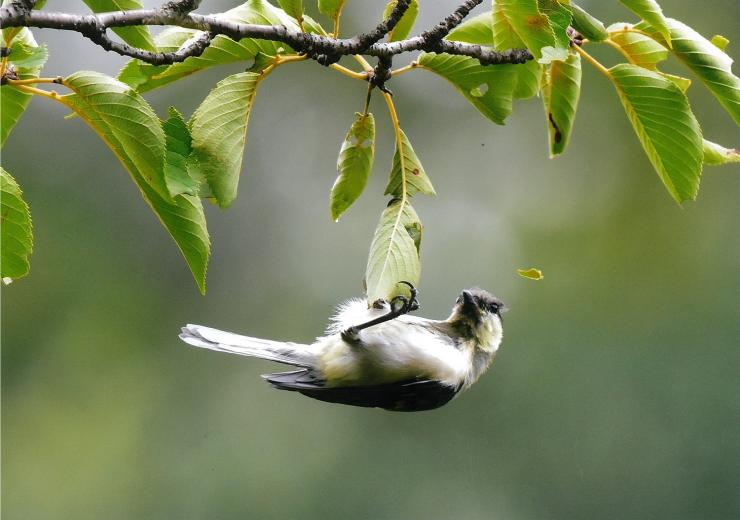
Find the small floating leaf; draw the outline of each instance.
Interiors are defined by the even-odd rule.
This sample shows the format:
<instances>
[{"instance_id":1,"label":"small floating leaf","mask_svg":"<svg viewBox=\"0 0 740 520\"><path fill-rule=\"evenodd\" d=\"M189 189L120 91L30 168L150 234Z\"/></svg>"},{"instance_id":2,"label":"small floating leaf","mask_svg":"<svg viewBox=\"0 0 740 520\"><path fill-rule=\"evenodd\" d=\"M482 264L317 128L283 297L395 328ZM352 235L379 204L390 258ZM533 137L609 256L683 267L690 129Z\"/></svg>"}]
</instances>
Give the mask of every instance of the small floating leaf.
<instances>
[{"instance_id":1,"label":"small floating leaf","mask_svg":"<svg viewBox=\"0 0 740 520\"><path fill-rule=\"evenodd\" d=\"M544 278L542 271L536 268L528 268L526 269L517 269L517 272L521 277L529 279L538 281Z\"/></svg>"}]
</instances>

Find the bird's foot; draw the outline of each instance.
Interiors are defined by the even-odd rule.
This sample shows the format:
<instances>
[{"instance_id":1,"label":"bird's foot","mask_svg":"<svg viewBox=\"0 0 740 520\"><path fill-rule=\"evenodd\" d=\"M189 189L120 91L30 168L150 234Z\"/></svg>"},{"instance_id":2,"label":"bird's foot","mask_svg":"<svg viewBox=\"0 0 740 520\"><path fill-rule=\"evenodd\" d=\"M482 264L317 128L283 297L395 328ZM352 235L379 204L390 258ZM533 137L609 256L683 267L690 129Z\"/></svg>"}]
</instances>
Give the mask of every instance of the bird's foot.
<instances>
[{"instance_id":1,"label":"bird's foot","mask_svg":"<svg viewBox=\"0 0 740 520\"><path fill-rule=\"evenodd\" d=\"M360 342L359 333L362 330L394 319L402 315L419 309L420 307L417 297L419 292L410 282L402 281L401 283L409 286L410 290L410 298L402 295L395 296L390 302L390 311L382 316L361 324L349 327L340 333L342 339L349 344L357 344ZM375 302L372 307L379 308L375 305L379 302Z\"/></svg>"}]
</instances>

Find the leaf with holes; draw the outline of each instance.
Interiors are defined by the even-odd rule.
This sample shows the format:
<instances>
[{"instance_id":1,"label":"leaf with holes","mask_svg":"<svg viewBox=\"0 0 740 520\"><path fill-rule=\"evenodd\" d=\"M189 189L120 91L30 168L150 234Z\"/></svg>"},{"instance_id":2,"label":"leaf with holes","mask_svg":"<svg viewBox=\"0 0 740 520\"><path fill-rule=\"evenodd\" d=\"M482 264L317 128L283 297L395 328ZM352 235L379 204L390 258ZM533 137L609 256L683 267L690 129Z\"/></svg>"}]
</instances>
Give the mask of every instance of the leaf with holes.
<instances>
[{"instance_id":1,"label":"leaf with holes","mask_svg":"<svg viewBox=\"0 0 740 520\"><path fill-rule=\"evenodd\" d=\"M435 191L408 139L404 132L400 129L400 141L396 141L396 148L393 160L391 173L384 194L399 198L410 197L418 193L429 195L436 195Z\"/></svg>"},{"instance_id":2,"label":"leaf with holes","mask_svg":"<svg viewBox=\"0 0 740 520\"><path fill-rule=\"evenodd\" d=\"M576 4L570 3L572 14L572 25L575 30L589 40L594 41L602 41L608 38L609 35L603 23Z\"/></svg>"},{"instance_id":3,"label":"leaf with holes","mask_svg":"<svg viewBox=\"0 0 740 520\"><path fill-rule=\"evenodd\" d=\"M229 206L236 197L239 177L241 170L249 117L257 87L262 75L250 72L243 72L226 77L211 91L194 113L189 123L192 137L192 153L189 164L195 176L204 178L216 202L223 208Z\"/></svg>"},{"instance_id":4,"label":"leaf with holes","mask_svg":"<svg viewBox=\"0 0 740 520\"><path fill-rule=\"evenodd\" d=\"M32 252L33 239L31 218L28 206L22 197L22 193L17 183L9 173L0 166L0 265L0 277L5 278L16 279L26 275L30 269L29 258Z\"/></svg>"},{"instance_id":5,"label":"leaf with holes","mask_svg":"<svg viewBox=\"0 0 740 520\"><path fill-rule=\"evenodd\" d=\"M395 296L408 293L408 288L398 282L405 281L417 285L420 277L421 267L419 252L423 227L418 216L410 204L399 199L393 199L382 214L371 243L365 279L367 290L367 298L369 305L381 298L389 301Z\"/></svg>"},{"instance_id":6,"label":"leaf with holes","mask_svg":"<svg viewBox=\"0 0 740 520\"><path fill-rule=\"evenodd\" d=\"M740 163L740 150L726 148L718 144L705 139L703 142L704 164L709 165L720 165L732 163Z\"/></svg>"},{"instance_id":7,"label":"leaf with holes","mask_svg":"<svg viewBox=\"0 0 740 520\"><path fill-rule=\"evenodd\" d=\"M372 114L357 113L342 145L337 163L337 167L339 174L331 190L330 199L330 210L332 219L336 221L359 197L366 186L373 164L375 141L375 122Z\"/></svg>"},{"instance_id":8,"label":"leaf with holes","mask_svg":"<svg viewBox=\"0 0 740 520\"><path fill-rule=\"evenodd\" d=\"M620 0L622 4L632 11L645 21L655 28L661 34L669 49L672 45L671 40L671 34L667 20L663 13L661 8L656 0Z\"/></svg>"},{"instance_id":9,"label":"leaf with holes","mask_svg":"<svg viewBox=\"0 0 740 520\"><path fill-rule=\"evenodd\" d=\"M473 58L446 54L422 53L418 60L419 66L435 73L448 80L463 97L488 119L497 124L503 124L506 118L511 114L515 89L518 78L517 65L494 65L482 66L479 61Z\"/></svg>"},{"instance_id":10,"label":"leaf with holes","mask_svg":"<svg viewBox=\"0 0 740 520\"><path fill-rule=\"evenodd\" d=\"M149 105L130 87L112 78L96 72L77 72L63 81L74 93L63 96L59 99L92 127L119 159L141 191L144 198L176 242L193 274L201 292L205 292L205 279L210 249L210 243L201 201L198 197L186 195L170 196L164 179L165 135L159 120Z\"/></svg>"},{"instance_id":11,"label":"leaf with holes","mask_svg":"<svg viewBox=\"0 0 740 520\"><path fill-rule=\"evenodd\" d=\"M156 47L147 27L145 26L133 26L129 27L116 27L112 29L120 38L133 47L149 51L155 51ZM86 5L95 13L101 13L115 11L124 11L142 9L144 4L139 0L83 0Z\"/></svg>"},{"instance_id":12,"label":"leaf with holes","mask_svg":"<svg viewBox=\"0 0 740 520\"><path fill-rule=\"evenodd\" d=\"M701 129L691 110L687 98L674 83L655 72L630 64L620 64L609 69L609 74L617 90L628 117L648 157L667 189L677 202L695 199L699 186L702 167L703 150Z\"/></svg>"},{"instance_id":13,"label":"leaf with holes","mask_svg":"<svg viewBox=\"0 0 740 520\"><path fill-rule=\"evenodd\" d=\"M419 12L419 5L418 0L411 0L407 9L397 24L388 34L388 42L399 41L407 38L412 29ZM397 4L397 0L391 0L386 6L382 17L386 20Z\"/></svg>"},{"instance_id":14,"label":"leaf with holes","mask_svg":"<svg viewBox=\"0 0 740 520\"><path fill-rule=\"evenodd\" d=\"M635 30L631 24L623 23L616 23L611 25L608 29L610 39L619 49L631 63L650 70L656 70L657 64L667 59L669 53L668 49L647 35Z\"/></svg>"},{"instance_id":15,"label":"leaf with holes","mask_svg":"<svg viewBox=\"0 0 740 520\"><path fill-rule=\"evenodd\" d=\"M672 50L674 55L694 72L730 115L736 124L740 125L740 80L732 71L732 59L708 40L692 29L681 22L668 18L667 21L671 32ZM647 24L641 23L635 28L649 32L653 38L660 40L661 36L656 30Z\"/></svg>"},{"instance_id":16,"label":"leaf with holes","mask_svg":"<svg viewBox=\"0 0 740 520\"><path fill-rule=\"evenodd\" d=\"M548 123L550 150L551 157L562 153L567 146L573 126L581 90L581 64L580 55L573 53L565 62L557 61L551 63L546 72L543 90L543 99Z\"/></svg>"},{"instance_id":17,"label":"leaf with holes","mask_svg":"<svg viewBox=\"0 0 740 520\"><path fill-rule=\"evenodd\" d=\"M12 40L8 41L10 37L9 31L4 31L4 36L8 33L8 39L4 39L4 45L10 44L10 53L8 57L8 63L14 67L19 79L28 79L37 78L48 54L45 46L38 46L30 30L24 28L14 33ZM0 147L2 147L13 128L20 119L31 99L31 95L7 84L0 86Z\"/></svg>"},{"instance_id":18,"label":"leaf with holes","mask_svg":"<svg viewBox=\"0 0 740 520\"><path fill-rule=\"evenodd\" d=\"M198 195L198 181L190 175L187 162L192 151L192 138L186 122L180 112L174 107L169 107L167 120L162 121L162 126L165 133L166 143L166 151L164 167L164 176L170 195L174 197L181 194Z\"/></svg>"}]
</instances>

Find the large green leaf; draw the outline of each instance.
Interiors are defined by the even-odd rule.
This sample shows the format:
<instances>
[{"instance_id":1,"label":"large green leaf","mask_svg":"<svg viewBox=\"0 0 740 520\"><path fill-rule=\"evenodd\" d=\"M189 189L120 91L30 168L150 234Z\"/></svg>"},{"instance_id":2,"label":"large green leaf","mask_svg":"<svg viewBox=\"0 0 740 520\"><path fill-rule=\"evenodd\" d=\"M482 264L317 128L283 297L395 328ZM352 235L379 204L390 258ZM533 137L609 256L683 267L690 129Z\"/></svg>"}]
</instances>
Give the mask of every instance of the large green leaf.
<instances>
[{"instance_id":1,"label":"large green leaf","mask_svg":"<svg viewBox=\"0 0 740 520\"><path fill-rule=\"evenodd\" d=\"M732 163L740 163L740 150L726 148L718 144L705 139L703 142L704 160L704 164L709 165L720 165Z\"/></svg>"},{"instance_id":2,"label":"large green leaf","mask_svg":"<svg viewBox=\"0 0 740 520\"><path fill-rule=\"evenodd\" d=\"M518 79L516 65L491 65L483 66L476 59L463 56L429 53L422 53L418 60L419 66L434 72L446 79L476 108L486 117L497 124L503 124L506 118L511 114L515 87Z\"/></svg>"},{"instance_id":3,"label":"large green leaf","mask_svg":"<svg viewBox=\"0 0 740 520\"><path fill-rule=\"evenodd\" d=\"M330 210L332 219L336 221L357 199L363 191L367 183L373 164L375 141L375 122L372 114L356 113L353 123L342 144L337 164L339 174L331 190L330 199Z\"/></svg>"},{"instance_id":4,"label":"large green leaf","mask_svg":"<svg viewBox=\"0 0 740 520\"><path fill-rule=\"evenodd\" d=\"M418 0L411 0L409 6L397 24L388 34L388 41L399 41L408 37L412 29L419 12L419 5ZM385 9L383 15L384 19L387 19L397 4L397 0L390 0Z\"/></svg>"},{"instance_id":5,"label":"large green leaf","mask_svg":"<svg viewBox=\"0 0 740 520\"><path fill-rule=\"evenodd\" d=\"M501 6L496 2L492 13L485 13L480 16L491 17L492 40L494 45L497 50L502 51L515 48L524 48L525 44L512 28L507 19L501 12ZM516 66L516 79L513 94L516 99L525 99L535 96L539 92L542 67L536 60L530 60L525 63ZM453 31L447 39L453 39ZM479 42L471 42L476 43L482 44Z\"/></svg>"},{"instance_id":6,"label":"large green leaf","mask_svg":"<svg viewBox=\"0 0 740 520\"><path fill-rule=\"evenodd\" d=\"M29 270L29 257L32 252L32 245L33 241L31 216L27 205L22 197L22 193L17 183L10 174L0 166L0 277L14 279L19 278L27 274Z\"/></svg>"},{"instance_id":7,"label":"large green leaf","mask_svg":"<svg viewBox=\"0 0 740 520\"><path fill-rule=\"evenodd\" d=\"M189 174L188 160L192 150L192 138L188 127L181 113L174 107L170 107L168 111L168 118L161 123L166 137L166 152L164 168L164 177L170 193L173 197L181 194L198 195L198 181Z\"/></svg>"},{"instance_id":8,"label":"large green leaf","mask_svg":"<svg viewBox=\"0 0 740 520\"><path fill-rule=\"evenodd\" d=\"M603 23L576 4L570 3L573 18L572 21L573 28L590 41L602 41L608 38L608 33Z\"/></svg>"},{"instance_id":9,"label":"large green leaf","mask_svg":"<svg viewBox=\"0 0 740 520\"><path fill-rule=\"evenodd\" d=\"M48 54L45 46L38 46L30 30L23 28L19 31L3 30L3 42L6 46L10 43L10 53L8 57L9 64L13 66L20 79L29 79L38 77L41 68L46 60ZM0 147L2 147L13 128L24 112L32 96L10 85L1 85L0 90Z\"/></svg>"},{"instance_id":10,"label":"large green leaf","mask_svg":"<svg viewBox=\"0 0 740 520\"><path fill-rule=\"evenodd\" d=\"M182 194L171 199L162 174L165 158L165 136L158 118L151 108L137 93L121 82L97 72L78 72L64 80L65 85L72 89L74 93L59 98L92 127L117 156L141 191L143 196L178 245L201 291L205 293L205 281L210 245L203 209L199 198Z\"/></svg>"},{"instance_id":11,"label":"large green leaf","mask_svg":"<svg viewBox=\"0 0 740 520\"><path fill-rule=\"evenodd\" d=\"M557 61L551 63L546 73L543 91L543 99L548 122L550 150L551 157L562 153L566 147L572 130L580 95L581 79L581 62L579 54L573 53L565 62Z\"/></svg>"},{"instance_id":12,"label":"large green leaf","mask_svg":"<svg viewBox=\"0 0 740 520\"><path fill-rule=\"evenodd\" d=\"M230 205L236 197L238 184L246 138L248 121L257 87L262 76L252 72L243 72L226 77L211 91L194 113L190 121L192 140L192 152L190 165L195 173L205 179L215 200L222 208Z\"/></svg>"},{"instance_id":13,"label":"large green leaf","mask_svg":"<svg viewBox=\"0 0 740 520\"><path fill-rule=\"evenodd\" d=\"M630 64L620 64L609 69L610 76L614 83L626 112L647 155L667 189L677 202L695 199L699 186L702 167L703 150L701 129L691 110L686 96L674 83L655 72Z\"/></svg>"},{"instance_id":14,"label":"large green leaf","mask_svg":"<svg viewBox=\"0 0 740 520\"><path fill-rule=\"evenodd\" d=\"M367 299L370 304L381 298L390 301L394 296L406 293L407 288L397 282L405 281L417 285L420 277L421 267L419 252L422 230L422 225L417 214L408 202L398 199L393 199L382 214L371 243L366 273Z\"/></svg>"},{"instance_id":15,"label":"large green leaf","mask_svg":"<svg viewBox=\"0 0 740 520\"><path fill-rule=\"evenodd\" d=\"M422 165L414 151L405 133L400 129L400 141L396 141L396 148L393 160L392 167L388 182L384 194L399 198L403 198L410 197L418 193L429 195L434 195L436 194L430 180L426 174Z\"/></svg>"},{"instance_id":16,"label":"large green leaf","mask_svg":"<svg viewBox=\"0 0 740 520\"><path fill-rule=\"evenodd\" d=\"M170 198L163 171L165 147L165 137L159 119L149 104L137 93L128 86L103 74L84 71L73 74L64 80L64 84L75 92L77 97L84 99L85 103L105 125L106 133L110 135L110 141L118 144L112 149L118 156L126 156L149 186L166 199ZM108 140L105 134L104 139Z\"/></svg>"},{"instance_id":17,"label":"large green leaf","mask_svg":"<svg viewBox=\"0 0 740 520\"><path fill-rule=\"evenodd\" d=\"M116 27L111 29L127 43L134 47L149 51L155 51L156 47L149 32L148 27L144 26L133 26L129 27ZM142 9L144 4L139 0L83 0L86 5L95 13Z\"/></svg>"},{"instance_id":18,"label":"large green leaf","mask_svg":"<svg viewBox=\"0 0 740 520\"><path fill-rule=\"evenodd\" d=\"M155 66L136 60L129 61L119 73L119 79L142 92L154 89L208 68L229 63L242 62L252 71L257 72L269 63L270 59L276 55L294 53L291 48L279 42L246 38L242 39L237 42L223 35L217 35L202 54L171 65ZM228 11L218 14L219 18L239 23L262 25L282 25L292 30L299 30L296 20L264 0L250 0L245 3ZM162 52L172 52L202 36L203 32L182 28L167 28L155 38L158 50ZM315 26L315 30L321 30L317 24L305 16L307 25Z\"/></svg>"},{"instance_id":19,"label":"large green leaf","mask_svg":"<svg viewBox=\"0 0 740 520\"><path fill-rule=\"evenodd\" d=\"M623 53L630 63L652 70L656 70L657 64L667 59L669 53L668 49L650 37L639 31L634 30L632 24L622 23L616 23L611 25L608 29L610 39L619 49Z\"/></svg>"},{"instance_id":20,"label":"large green leaf","mask_svg":"<svg viewBox=\"0 0 740 520\"><path fill-rule=\"evenodd\" d=\"M713 94L738 125L740 125L740 79L731 71L732 59L708 40L692 29L681 22L668 18L667 22L670 29L673 53L687 66L692 70ZM661 36L658 31L649 25L642 23L635 27L653 34L653 38L660 40Z\"/></svg>"},{"instance_id":21,"label":"large green leaf","mask_svg":"<svg viewBox=\"0 0 740 520\"><path fill-rule=\"evenodd\" d=\"M493 12L494 26L509 27L537 59L543 58L542 49L548 47L555 49L567 49L567 34L564 38L561 34L556 35L556 26L558 31L564 31L564 28L552 23L550 18L540 10L539 0L495 0ZM547 6L554 6L550 1ZM563 22L559 18L557 22ZM494 32L498 31L494 27Z\"/></svg>"},{"instance_id":22,"label":"large green leaf","mask_svg":"<svg viewBox=\"0 0 740 520\"><path fill-rule=\"evenodd\" d=\"M662 36L668 47L671 48L671 34L667 20L664 15L661 8L656 0L620 0L622 4L632 11L645 21L655 28Z\"/></svg>"}]
</instances>

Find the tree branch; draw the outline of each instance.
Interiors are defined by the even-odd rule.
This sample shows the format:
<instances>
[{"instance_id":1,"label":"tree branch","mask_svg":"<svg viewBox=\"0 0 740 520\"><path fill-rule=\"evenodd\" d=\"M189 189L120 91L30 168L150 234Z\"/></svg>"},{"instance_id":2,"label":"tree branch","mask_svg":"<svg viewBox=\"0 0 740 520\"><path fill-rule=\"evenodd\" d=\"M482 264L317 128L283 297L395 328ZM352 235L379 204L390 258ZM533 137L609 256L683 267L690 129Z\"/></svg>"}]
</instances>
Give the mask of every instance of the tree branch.
<instances>
[{"instance_id":1,"label":"tree branch","mask_svg":"<svg viewBox=\"0 0 740 520\"><path fill-rule=\"evenodd\" d=\"M187 57L201 55L215 35L223 35L237 41L243 38L251 38L283 42L299 52L314 57L325 55L331 59L347 55L361 54L378 57L388 57L412 51L439 52L476 58L483 64L522 63L532 59L531 53L524 49L515 49L499 52L491 47L449 41L442 39L481 0L468 0L435 28L420 35L396 42L385 43L371 42L380 34L378 39L395 25L408 7L408 1L400 0L387 20L367 34L348 39L333 38L291 30L282 25L278 26L247 24L230 21L218 16L183 12L175 9L146 9L79 15L64 13L25 10L27 5L33 5L34 0L17 0L0 9L0 26L5 27L28 27L47 28L77 32L87 37L105 49L149 63L159 65L184 61ZM170 25L204 31L208 35L177 51L168 53L144 51L112 40L105 33L110 28L143 25Z\"/></svg>"}]
</instances>

